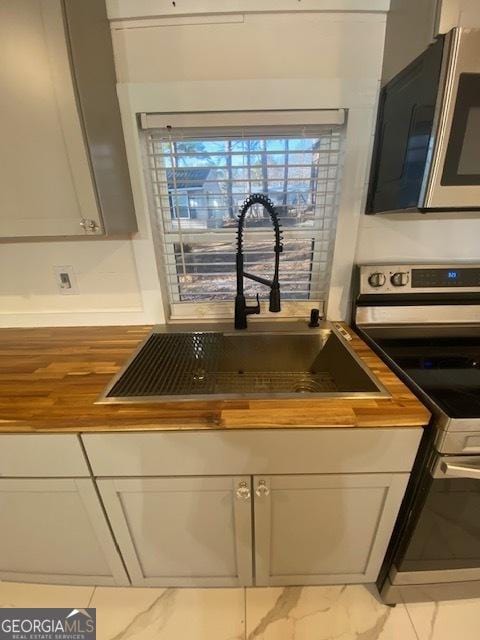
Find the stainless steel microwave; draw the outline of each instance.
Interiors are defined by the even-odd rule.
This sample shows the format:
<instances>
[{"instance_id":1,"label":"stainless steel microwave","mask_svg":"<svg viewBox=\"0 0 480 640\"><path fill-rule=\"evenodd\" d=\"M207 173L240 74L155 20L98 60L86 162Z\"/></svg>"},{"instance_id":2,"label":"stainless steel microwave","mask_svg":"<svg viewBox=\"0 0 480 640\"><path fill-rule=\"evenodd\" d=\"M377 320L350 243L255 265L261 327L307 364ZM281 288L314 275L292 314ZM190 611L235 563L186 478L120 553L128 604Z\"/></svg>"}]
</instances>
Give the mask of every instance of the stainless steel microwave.
<instances>
[{"instance_id":1,"label":"stainless steel microwave","mask_svg":"<svg viewBox=\"0 0 480 640\"><path fill-rule=\"evenodd\" d=\"M438 38L430 47L383 87L381 92L366 212L370 214L395 211L464 210L480 210L480 29L455 28L447 34Z\"/></svg>"}]
</instances>

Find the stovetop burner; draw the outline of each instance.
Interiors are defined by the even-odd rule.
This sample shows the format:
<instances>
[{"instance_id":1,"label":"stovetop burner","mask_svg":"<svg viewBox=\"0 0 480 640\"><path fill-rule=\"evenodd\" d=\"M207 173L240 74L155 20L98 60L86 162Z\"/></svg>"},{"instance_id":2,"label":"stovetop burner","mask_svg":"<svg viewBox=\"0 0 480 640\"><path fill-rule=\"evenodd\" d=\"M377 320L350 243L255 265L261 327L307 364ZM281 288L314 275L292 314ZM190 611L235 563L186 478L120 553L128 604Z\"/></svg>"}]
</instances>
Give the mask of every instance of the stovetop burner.
<instances>
[{"instance_id":1,"label":"stovetop burner","mask_svg":"<svg viewBox=\"0 0 480 640\"><path fill-rule=\"evenodd\" d=\"M440 329L432 330L433 334L429 336L425 335L426 329L410 328L397 329L393 328L374 329L365 331L383 351L451 418L480 418L480 329L448 327L449 335L439 335ZM466 331L479 335L461 335Z\"/></svg>"}]
</instances>

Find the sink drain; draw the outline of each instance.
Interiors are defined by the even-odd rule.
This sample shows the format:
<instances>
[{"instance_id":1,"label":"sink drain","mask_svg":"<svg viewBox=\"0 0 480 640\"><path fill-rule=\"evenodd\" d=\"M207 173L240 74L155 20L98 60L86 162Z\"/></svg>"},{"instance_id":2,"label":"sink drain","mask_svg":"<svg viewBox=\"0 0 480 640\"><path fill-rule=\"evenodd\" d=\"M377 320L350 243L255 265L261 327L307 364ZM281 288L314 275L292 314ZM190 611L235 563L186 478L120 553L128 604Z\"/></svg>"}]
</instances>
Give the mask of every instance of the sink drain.
<instances>
[{"instance_id":1,"label":"sink drain","mask_svg":"<svg viewBox=\"0 0 480 640\"><path fill-rule=\"evenodd\" d=\"M296 393L317 393L325 391L325 382L322 383L310 377L303 378L295 380L293 391Z\"/></svg>"}]
</instances>

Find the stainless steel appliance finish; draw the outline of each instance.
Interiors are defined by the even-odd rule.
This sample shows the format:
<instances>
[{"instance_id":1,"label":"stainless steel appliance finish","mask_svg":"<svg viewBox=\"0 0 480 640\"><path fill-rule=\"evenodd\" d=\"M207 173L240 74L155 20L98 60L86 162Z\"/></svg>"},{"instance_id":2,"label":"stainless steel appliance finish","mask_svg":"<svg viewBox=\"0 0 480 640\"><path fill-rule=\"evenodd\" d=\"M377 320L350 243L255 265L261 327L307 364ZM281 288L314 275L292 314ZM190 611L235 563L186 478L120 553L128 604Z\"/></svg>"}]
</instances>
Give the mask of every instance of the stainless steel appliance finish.
<instances>
[{"instance_id":1,"label":"stainless steel appliance finish","mask_svg":"<svg viewBox=\"0 0 480 640\"><path fill-rule=\"evenodd\" d=\"M364 365L349 345L350 335L344 335L333 326L323 322L319 329L308 329L306 324L301 327L296 323L289 329L285 322L283 329L260 324L246 333L237 333L218 325L215 331L193 331L191 327L158 326L140 347L122 371L116 376L99 401L105 403L136 403L172 400L192 400L207 399L293 397L303 394L325 397L382 397L389 393Z\"/></svg>"},{"instance_id":2,"label":"stainless steel appliance finish","mask_svg":"<svg viewBox=\"0 0 480 640\"><path fill-rule=\"evenodd\" d=\"M404 296L408 294L450 294L457 291L464 293L477 293L480 297L480 263L461 263L456 265L434 264L393 264L384 266L374 265L365 265L360 267L359 274L360 295L375 294L392 294ZM397 310L389 309L392 320L396 319ZM450 300L447 296L443 301L443 305L451 307ZM384 304L385 298L376 298L377 302ZM452 322L450 317L444 318L443 322ZM372 276L376 279L371 283ZM455 313L453 308L450 313Z\"/></svg>"},{"instance_id":3,"label":"stainless steel appliance finish","mask_svg":"<svg viewBox=\"0 0 480 640\"><path fill-rule=\"evenodd\" d=\"M480 264L442 264L426 265L391 265L364 265L359 268L354 316L358 331L425 403L433 413L431 429L426 435L410 484L403 510L397 524L378 583L385 602L480 596ZM399 285L397 273L404 274Z\"/></svg>"},{"instance_id":4,"label":"stainless steel appliance finish","mask_svg":"<svg viewBox=\"0 0 480 640\"><path fill-rule=\"evenodd\" d=\"M435 478L449 478L454 477L480 479L480 456L466 457L454 457L447 456L438 459L431 475ZM480 569L479 571L479 578L480 576Z\"/></svg>"},{"instance_id":5,"label":"stainless steel appliance finish","mask_svg":"<svg viewBox=\"0 0 480 640\"><path fill-rule=\"evenodd\" d=\"M480 152L477 140L480 133L480 30L459 27L442 36L382 89L372 167L367 213L413 210L427 211L431 209L480 209Z\"/></svg>"},{"instance_id":6,"label":"stainless steel appliance finish","mask_svg":"<svg viewBox=\"0 0 480 640\"><path fill-rule=\"evenodd\" d=\"M471 207L475 208L480 206L480 184L477 178L480 171L478 164L480 157L473 150L474 146L478 148L478 128L472 127L480 125L480 107L479 98L470 106L466 105L467 113L462 117L459 112L464 95L469 90L463 86L463 80L475 82L476 91L480 88L480 30L475 29L455 28L446 37L441 76L428 159L429 171L425 173L421 196L421 207L428 208ZM455 146L459 146L454 171L458 171L458 180L451 180L445 175L448 171L449 155L455 154ZM476 174L477 180L461 179L471 174ZM457 135L465 139L456 144L455 139ZM477 78L466 78L466 73Z\"/></svg>"}]
</instances>

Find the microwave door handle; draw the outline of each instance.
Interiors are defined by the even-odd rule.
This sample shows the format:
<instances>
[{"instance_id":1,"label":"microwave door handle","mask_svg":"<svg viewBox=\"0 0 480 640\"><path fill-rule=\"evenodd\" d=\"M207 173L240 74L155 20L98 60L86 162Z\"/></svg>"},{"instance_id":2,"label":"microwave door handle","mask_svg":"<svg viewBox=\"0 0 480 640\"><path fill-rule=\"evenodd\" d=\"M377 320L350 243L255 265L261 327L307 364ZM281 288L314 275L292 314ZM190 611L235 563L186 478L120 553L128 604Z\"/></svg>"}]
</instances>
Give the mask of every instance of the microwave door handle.
<instances>
[{"instance_id":1,"label":"microwave door handle","mask_svg":"<svg viewBox=\"0 0 480 640\"><path fill-rule=\"evenodd\" d=\"M448 478L450 477L461 478L468 478L480 480L480 465L467 465L456 462L456 463L441 461L440 466L441 476Z\"/></svg>"}]
</instances>

